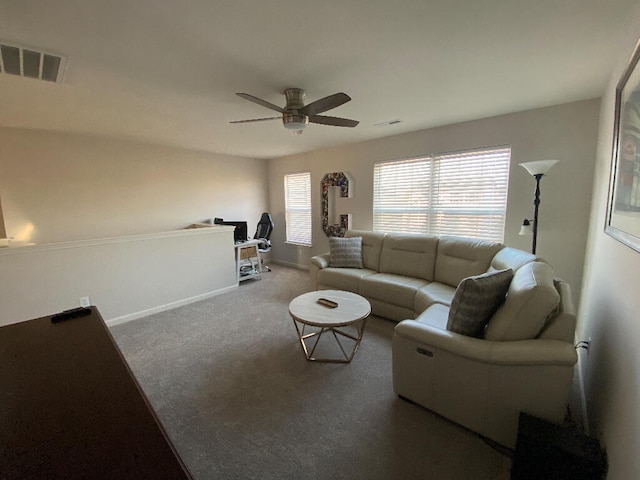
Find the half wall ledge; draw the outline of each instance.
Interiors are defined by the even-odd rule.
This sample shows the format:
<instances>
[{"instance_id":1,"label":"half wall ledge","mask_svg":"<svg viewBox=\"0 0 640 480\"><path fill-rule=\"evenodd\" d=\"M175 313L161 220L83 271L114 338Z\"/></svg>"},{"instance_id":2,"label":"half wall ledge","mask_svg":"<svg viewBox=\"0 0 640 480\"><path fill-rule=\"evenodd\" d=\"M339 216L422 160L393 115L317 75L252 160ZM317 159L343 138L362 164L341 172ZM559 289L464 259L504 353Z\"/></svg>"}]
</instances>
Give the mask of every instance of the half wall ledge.
<instances>
[{"instance_id":1,"label":"half wall ledge","mask_svg":"<svg viewBox=\"0 0 640 480\"><path fill-rule=\"evenodd\" d=\"M43 316L49 313L78 307L80 297L89 297L92 304L98 307L109 324L118 323L203 299L236 287L233 233L233 227L218 226L209 228L175 230L157 233L4 248L0 250L0 269L3 273L4 282L0 292L0 326Z\"/></svg>"}]
</instances>

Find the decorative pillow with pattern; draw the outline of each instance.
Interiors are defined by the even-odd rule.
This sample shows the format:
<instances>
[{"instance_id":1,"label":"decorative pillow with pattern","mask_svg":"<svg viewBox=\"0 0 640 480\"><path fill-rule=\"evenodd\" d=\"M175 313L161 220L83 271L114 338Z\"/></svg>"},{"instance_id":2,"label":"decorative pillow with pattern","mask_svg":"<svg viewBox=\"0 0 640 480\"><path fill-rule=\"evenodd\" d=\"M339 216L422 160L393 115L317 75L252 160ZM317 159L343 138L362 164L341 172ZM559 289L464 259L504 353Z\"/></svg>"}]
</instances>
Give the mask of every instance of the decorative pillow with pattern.
<instances>
[{"instance_id":1,"label":"decorative pillow with pattern","mask_svg":"<svg viewBox=\"0 0 640 480\"><path fill-rule=\"evenodd\" d=\"M362 237L352 237L348 238L334 237L329 237L329 244L330 248L329 257L329 267L354 268L363 268L362 255Z\"/></svg>"},{"instance_id":2,"label":"decorative pillow with pattern","mask_svg":"<svg viewBox=\"0 0 640 480\"><path fill-rule=\"evenodd\" d=\"M447 326L448 330L465 335L479 338L483 337L485 327L499 306L503 303L513 277L513 269L507 269L488 272L481 275L468 277L462 280L457 288L450 308Z\"/></svg>"}]
</instances>

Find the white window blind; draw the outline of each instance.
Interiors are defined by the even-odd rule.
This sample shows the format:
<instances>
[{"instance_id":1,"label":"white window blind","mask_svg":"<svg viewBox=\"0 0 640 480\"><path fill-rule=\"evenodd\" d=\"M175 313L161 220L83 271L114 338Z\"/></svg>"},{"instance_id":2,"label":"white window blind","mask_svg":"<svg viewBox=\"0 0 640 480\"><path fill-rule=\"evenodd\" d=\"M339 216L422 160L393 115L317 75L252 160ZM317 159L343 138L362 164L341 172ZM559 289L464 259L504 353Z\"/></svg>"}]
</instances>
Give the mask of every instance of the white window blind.
<instances>
[{"instance_id":1,"label":"white window blind","mask_svg":"<svg viewBox=\"0 0 640 480\"><path fill-rule=\"evenodd\" d=\"M410 159L376 163L374 169L373 230L389 232L406 232L464 236L503 242L510 161L510 146L436 155Z\"/></svg>"},{"instance_id":2,"label":"white window blind","mask_svg":"<svg viewBox=\"0 0 640 480\"><path fill-rule=\"evenodd\" d=\"M293 173L285 175L285 210L286 232L286 241L292 243L304 245L311 245L311 189L310 172Z\"/></svg>"}]
</instances>

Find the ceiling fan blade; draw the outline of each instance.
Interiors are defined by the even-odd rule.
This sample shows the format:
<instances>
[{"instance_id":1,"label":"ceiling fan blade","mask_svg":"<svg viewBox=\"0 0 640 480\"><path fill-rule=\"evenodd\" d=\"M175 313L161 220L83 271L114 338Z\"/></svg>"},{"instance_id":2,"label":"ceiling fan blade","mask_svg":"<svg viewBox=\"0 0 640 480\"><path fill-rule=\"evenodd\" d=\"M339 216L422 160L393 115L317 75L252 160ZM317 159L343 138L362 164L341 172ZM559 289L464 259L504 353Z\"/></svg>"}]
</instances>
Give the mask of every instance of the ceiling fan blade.
<instances>
[{"instance_id":1,"label":"ceiling fan blade","mask_svg":"<svg viewBox=\"0 0 640 480\"><path fill-rule=\"evenodd\" d=\"M284 109L276 105L271 103L249 94L245 93L235 93L240 97L252 102L284 114Z\"/></svg>"},{"instance_id":2,"label":"ceiling fan blade","mask_svg":"<svg viewBox=\"0 0 640 480\"><path fill-rule=\"evenodd\" d=\"M281 115L276 117L270 117L254 119L236 121L232 121L229 123L245 123L258 122L271 120L278 119L282 119Z\"/></svg>"},{"instance_id":3,"label":"ceiling fan blade","mask_svg":"<svg viewBox=\"0 0 640 480\"><path fill-rule=\"evenodd\" d=\"M303 107L300 111L301 114L311 117L337 107L352 100L346 93L337 93L332 95L322 98Z\"/></svg>"},{"instance_id":4,"label":"ceiling fan blade","mask_svg":"<svg viewBox=\"0 0 640 480\"><path fill-rule=\"evenodd\" d=\"M335 126L346 127L356 127L359 123L359 121L337 117L317 115L309 116L309 122L319 124Z\"/></svg>"}]
</instances>

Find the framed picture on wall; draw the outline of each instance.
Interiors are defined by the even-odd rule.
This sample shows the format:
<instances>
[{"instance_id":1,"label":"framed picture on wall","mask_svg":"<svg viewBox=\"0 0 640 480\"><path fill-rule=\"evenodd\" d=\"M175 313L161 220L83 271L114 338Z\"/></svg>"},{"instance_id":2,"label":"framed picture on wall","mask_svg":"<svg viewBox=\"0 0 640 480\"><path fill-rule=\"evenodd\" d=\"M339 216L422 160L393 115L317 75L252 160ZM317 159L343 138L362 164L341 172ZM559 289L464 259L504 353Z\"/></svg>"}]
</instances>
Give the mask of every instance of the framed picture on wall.
<instances>
[{"instance_id":1,"label":"framed picture on wall","mask_svg":"<svg viewBox=\"0 0 640 480\"><path fill-rule=\"evenodd\" d=\"M616 88L614 128L614 140L613 144L609 191L605 232L630 247L640 252L640 66L638 65L640 57L640 41L636 47L629 63Z\"/></svg>"}]
</instances>

